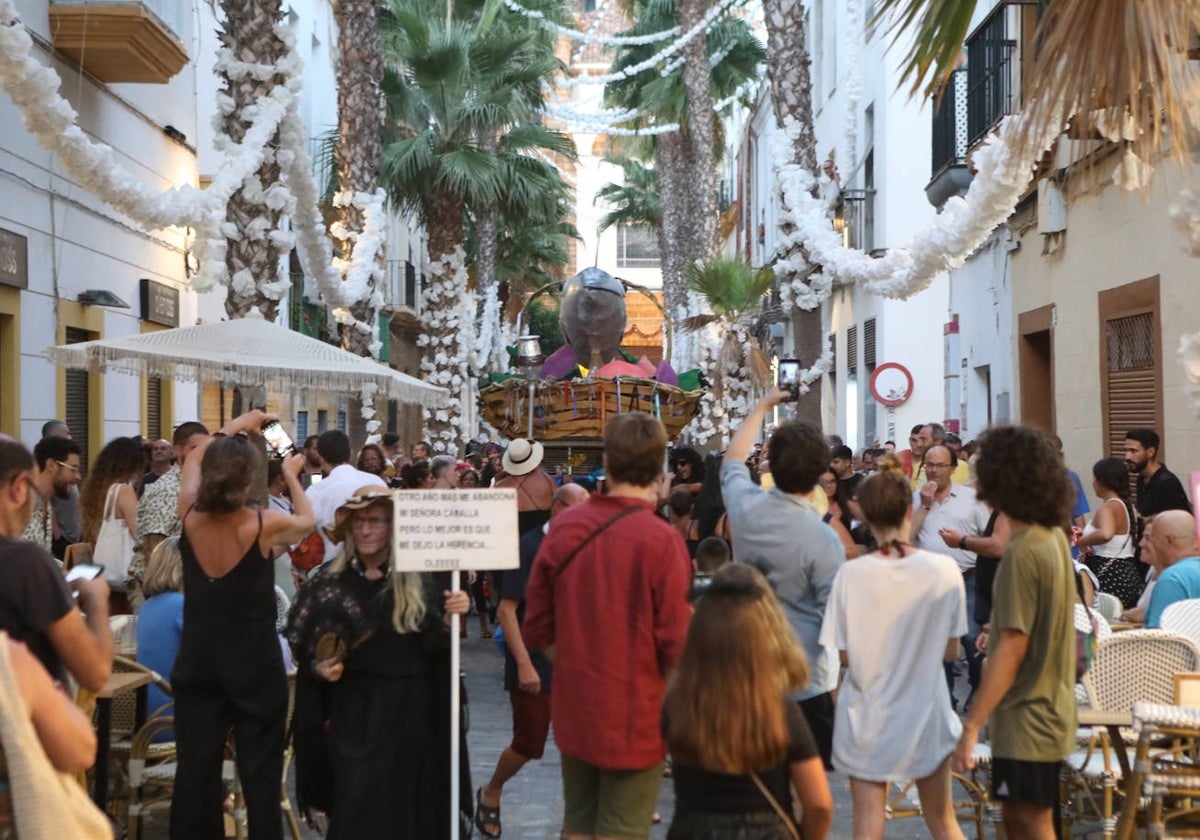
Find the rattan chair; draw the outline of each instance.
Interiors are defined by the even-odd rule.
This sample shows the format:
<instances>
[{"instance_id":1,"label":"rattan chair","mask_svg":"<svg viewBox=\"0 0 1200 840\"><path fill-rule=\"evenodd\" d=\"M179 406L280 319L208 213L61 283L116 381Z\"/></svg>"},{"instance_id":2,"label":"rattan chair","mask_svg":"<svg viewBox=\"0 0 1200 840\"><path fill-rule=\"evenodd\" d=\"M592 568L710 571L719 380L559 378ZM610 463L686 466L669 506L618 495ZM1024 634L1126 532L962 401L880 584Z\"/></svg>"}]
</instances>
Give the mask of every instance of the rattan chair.
<instances>
[{"instance_id":1,"label":"rattan chair","mask_svg":"<svg viewBox=\"0 0 1200 840\"><path fill-rule=\"evenodd\" d=\"M1174 698L1174 674L1200 668L1200 648L1190 639L1160 630L1141 630L1116 634L1098 643L1095 660L1083 680L1090 704L1097 710L1121 711L1132 709L1137 702L1171 704ZM1123 775L1114 748L1106 730L1096 728L1087 747L1072 754L1064 764L1063 820L1069 833L1069 825L1085 813L1100 820L1103 837L1108 840L1114 836L1117 822L1114 804ZM1132 740L1132 732L1124 740Z\"/></svg>"},{"instance_id":2,"label":"rattan chair","mask_svg":"<svg viewBox=\"0 0 1200 840\"><path fill-rule=\"evenodd\" d=\"M990 746L985 743L977 743L974 752L975 768L965 775L954 774L953 778L959 783L966 794L966 799L955 799L952 806L956 812L975 824L977 840L986 840L985 822L992 822L997 829L996 837L1001 837L999 811L990 800L990 770L992 758ZM893 782L889 787L885 813L886 820L920 817L923 813L916 789L915 781Z\"/></svg>"},{"instance_id":3,"label":"rattan chair","mask_svg":"<svg viewBox=\"0 0 1200 840\"><path fill-rule=\"evenodd\" d=\"M1124 606L1118 597L1106 592L1096 592L1096 611L1104 618L1109 621L1117 620L1124 610Z\"/></svg>"},{"instance_id":4,"label":"rattan chair","mask_svg":"<svg viewBox=\"0 0 1200 840\"><path fill-rule=\"evenodd\" d=\"M1161 629L1189 638L1200 645L1200 599L1188 599L1173 603L1166 607L1162 614L1160 624Z\"/></svg>"},{"instance_id":5,"label":"rattan chair","mask_svg":"<svg viewBox=\"0 0 1200 840\"><path fill-rule=\"evenodd\" d=\"M1079 632L1095 632L1095 641L1097 645L1112 636L1113 632L1107 620L1103 619L1096 610L1090 610L1077 601L1074 607L1074 619L1075 629ZM1077 703L1082 706L1090 704L1086 690L1081 683L1076 683L1075 690ZM1091 730L1085 730L1083 741L1084 745L1090 740ZM1095 616L1096 622L1091 622L1091 616Z\"/></svg>"},{"instance_id":6,"label":"rattan chair","mask_svg":"<svg viewBox=\"0 0 1200 840\"><path fill-rule=\"evenodd\" d=\"M1134 706L1133 715L1135 727L1138 731L1138 742L1126 803L1143 802L1148 796L1147 836L1156 838L1200 835L1196 819L1199 810L1193 802L1200 797L1200 767L1196 762L1197 745L1200 741L1200 710L1163 704L1139 703ZM1119 837L1131 838L1136 830L1133 809L1126 807ZM1173 749L1153 756L1154 745L1166 739L1173 741ZM1191 820L1186 827L1176 825L1181 820ZM1179 834L1171 829L1184 828ZM1176 807L1167 811L1168 803Z\"/></svg>"},{"instance_id":7,"label":"rattan chair","mask_svg":"<svg viewBox=\"0 0 1200 840\"><path fill-rule=\"evenodd\" d=\"M128 769L129 802L127 816L127 840L139 840L142 817L153 809L169 807L174 791L174 782L177 765L175 741L155 742L163 732L174 730L173 716L157 715L150 718L135 734L130 746Z\"/></svg>"}]
</instances>

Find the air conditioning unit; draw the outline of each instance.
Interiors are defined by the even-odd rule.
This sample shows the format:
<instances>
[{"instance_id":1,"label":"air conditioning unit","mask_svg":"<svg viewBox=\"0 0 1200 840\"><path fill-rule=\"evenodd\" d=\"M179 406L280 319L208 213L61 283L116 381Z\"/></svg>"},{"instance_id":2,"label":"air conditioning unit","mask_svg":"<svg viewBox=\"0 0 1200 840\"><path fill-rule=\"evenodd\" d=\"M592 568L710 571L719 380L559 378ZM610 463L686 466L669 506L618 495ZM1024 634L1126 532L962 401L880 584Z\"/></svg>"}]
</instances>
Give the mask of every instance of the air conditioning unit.
<instances>
[{"instance_id":1,"label":"air conditioning unit","mask_svg":"<svg viewBox=\"0 0 1200 840\"><path fill-rule=\"evenodd\" d=\"M1052 179L1042 179L1038 181L1037 193L1038 233L1044 235L1060 233L1066 230L1066 205L1062 189Z\"/></svg>"}]
</instances>

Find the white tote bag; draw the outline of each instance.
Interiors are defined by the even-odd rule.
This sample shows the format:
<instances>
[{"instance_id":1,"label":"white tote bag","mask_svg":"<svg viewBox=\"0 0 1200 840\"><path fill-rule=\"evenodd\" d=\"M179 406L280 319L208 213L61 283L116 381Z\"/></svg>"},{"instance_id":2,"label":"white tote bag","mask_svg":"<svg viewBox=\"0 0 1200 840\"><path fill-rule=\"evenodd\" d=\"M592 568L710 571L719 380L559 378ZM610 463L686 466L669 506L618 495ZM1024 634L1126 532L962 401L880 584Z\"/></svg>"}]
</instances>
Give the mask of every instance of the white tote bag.
<instances>
[{"instance_id":1,"label":"white tote bag","mask_svg":"<svg viewBox=\"0 0 1200 840\"><path fill-rule=\"evenodd\" d=\"M106 815L95 806L73 776L56 770L49 761L34 729L10 663L7 634L0 633L0 739L6 764L17 835L24 840L112 840L112 830Z\"/></svg>"},{"instance_id":2,"label":"white tote bag","mask_svg":"<svg viewBox=\"0 0 1200 840\"><path fill-rule=\"evenodd\" d=\"M115 483L109 487L105 502L103 521L92 552L93 562L104 566L104 577L112 585L123 587L127 579L134 548L134 541L125 521L116 514L116 502L121 484Z\"/></svg>"}]
</instances>

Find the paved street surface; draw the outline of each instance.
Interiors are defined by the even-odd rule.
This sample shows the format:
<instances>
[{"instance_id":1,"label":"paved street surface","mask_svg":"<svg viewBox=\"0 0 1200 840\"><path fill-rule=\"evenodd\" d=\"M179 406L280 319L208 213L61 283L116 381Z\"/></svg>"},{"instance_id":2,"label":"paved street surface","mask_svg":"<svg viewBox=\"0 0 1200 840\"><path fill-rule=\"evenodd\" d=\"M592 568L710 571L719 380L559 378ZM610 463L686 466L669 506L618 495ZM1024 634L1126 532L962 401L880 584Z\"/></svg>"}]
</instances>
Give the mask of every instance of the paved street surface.
<instances>
[{"instance_id":1,"label":"paved street surface","mask_svg":"<svg viewBox=\"0 0 1200 840\"><path fill-rule=\"evenodd\" d=\"M503 690L503 662L492 642L473 636L462 643L462 666L465 671L470 705L470 731L468 736L473 787L478 788L489 777L497 759L511 739L511 719L507 696ZM506 789L502 803L503 836L512 840L556 840L559 836L562 808L559 754L551 741L543 760L528 764ZM846 840L851 837L851 802L847 778L835 772L830 778L835 800L835 820L831 838ZM929 837L920 818L894 820L888 824L886 836L890 840ZM664 779L658 809L664 820L650 834L654 840L665 838L673 807L673 795L670 779ZM167 836L165 816L148 819L142 836L150 840L164 840ZM320 834L305 829L304 840L319 840ZM974 838L974 827L963 825L967 837ZM472 621L469 632L478 634L478 626Z\"/></svg>"}]
</instances>

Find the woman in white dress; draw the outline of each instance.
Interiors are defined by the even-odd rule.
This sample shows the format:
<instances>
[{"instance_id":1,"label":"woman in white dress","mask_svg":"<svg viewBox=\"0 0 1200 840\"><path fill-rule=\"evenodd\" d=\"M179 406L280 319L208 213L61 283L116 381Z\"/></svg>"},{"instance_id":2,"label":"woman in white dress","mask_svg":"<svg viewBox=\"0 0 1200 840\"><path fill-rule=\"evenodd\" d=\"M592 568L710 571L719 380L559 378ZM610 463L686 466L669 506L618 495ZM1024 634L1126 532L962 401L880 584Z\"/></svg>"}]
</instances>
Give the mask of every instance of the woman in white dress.
<instances>
[{"instance_id":1,"label":"woman in white dress","mask_svg":"<svg viewBox=\"0 0 1200 840\"><path fill-rule=\"evenodd\" d=\"M856 497L880 549L842 566L835 578L826 611L821 637L822 645L839 650L846 672L838 695L833 740L833 764L851 777L855 839L883 838L888 784L915 778L928 831L938 840L962 840L963 835L954 816L949 761L962 727L952 708L942 665L956 659L967 627L964 581L956 562L947 556L913 548L908 542L913 496L897 460L889 459L878 473L861 482Z\"/></svg>"}]
</instances>

